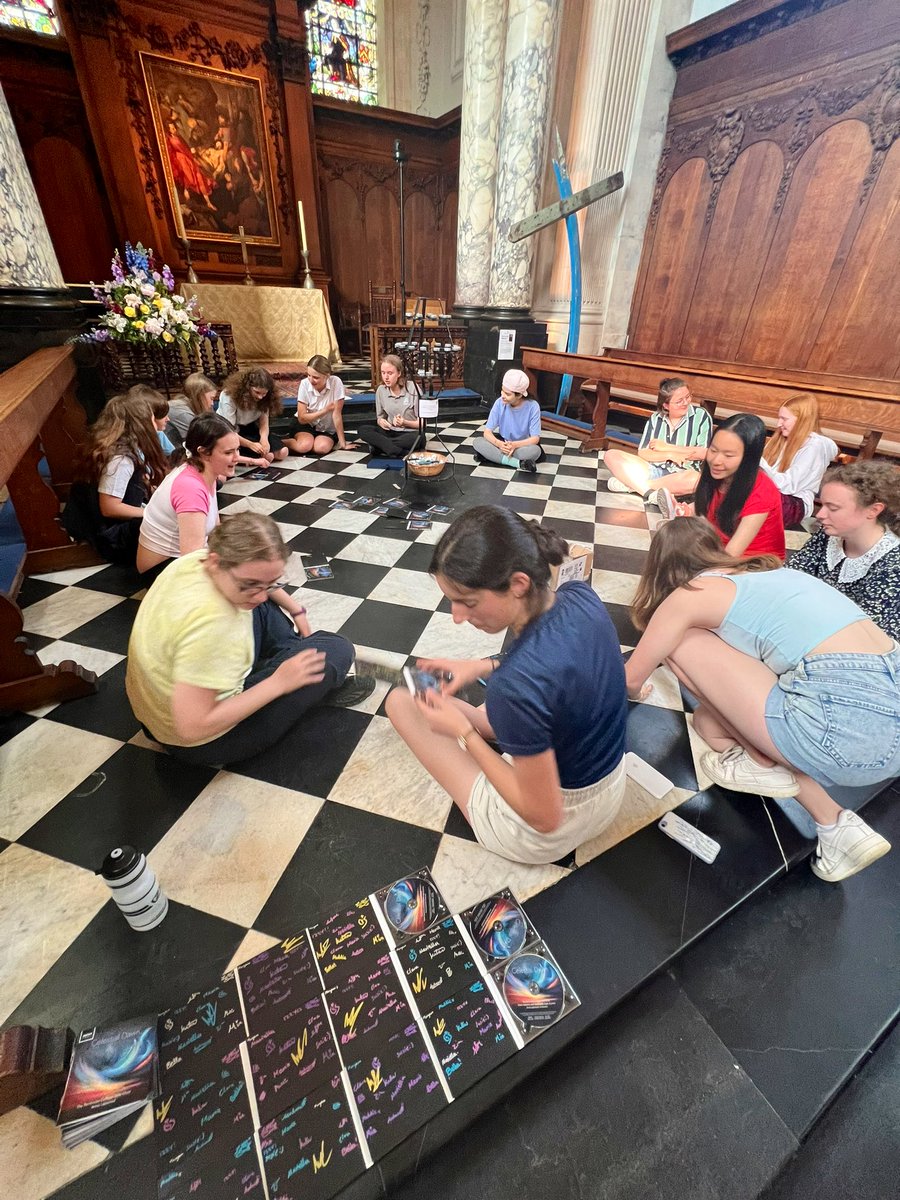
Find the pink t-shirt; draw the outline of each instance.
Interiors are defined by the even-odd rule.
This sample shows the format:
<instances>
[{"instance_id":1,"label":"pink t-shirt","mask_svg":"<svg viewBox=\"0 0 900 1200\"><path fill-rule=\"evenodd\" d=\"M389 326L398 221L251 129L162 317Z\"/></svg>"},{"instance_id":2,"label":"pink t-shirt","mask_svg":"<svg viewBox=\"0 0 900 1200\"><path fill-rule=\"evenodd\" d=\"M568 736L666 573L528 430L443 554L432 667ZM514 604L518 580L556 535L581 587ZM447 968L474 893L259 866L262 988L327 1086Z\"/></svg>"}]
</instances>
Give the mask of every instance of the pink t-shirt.
<instances>
[{"instance_id":1,"label":"pink t-shirt","mask_svg":"<svg viewBox=\"0 0 900 1200\"><path fill-rule=\"evenodd\" d=\"M146 506L140 532L140 544L152 552L172 558L180 556L178 516L185 513L201 512L206 515L205 530L207 537L218 522L218 509L215 491L211 492L199 472L185 463L167 475Z\"/></svg>"}]
</instances>

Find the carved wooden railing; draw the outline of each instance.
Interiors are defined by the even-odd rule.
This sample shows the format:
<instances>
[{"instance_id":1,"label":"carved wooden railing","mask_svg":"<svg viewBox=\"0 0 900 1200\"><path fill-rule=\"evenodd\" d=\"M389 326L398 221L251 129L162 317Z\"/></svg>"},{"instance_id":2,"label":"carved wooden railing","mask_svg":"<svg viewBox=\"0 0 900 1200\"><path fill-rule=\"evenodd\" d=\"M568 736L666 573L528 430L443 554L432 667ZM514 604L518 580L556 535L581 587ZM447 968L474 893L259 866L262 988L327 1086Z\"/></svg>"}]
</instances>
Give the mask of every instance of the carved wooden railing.
<instances>
[{"instance_id":1,"label":"carved wooden railing","mask_svg":"<svg viewBox=\"0 0 900 1200\"><path fill-rule=\"evenodd\" d=\"M21 611L15 601L23 576L97 564L102 561L88 544L73 542L59 523L60 499L68 495L80 449L86 437L85 414L74 393L75 369L71 345L40 350L0 375L0 486L7 486L25 542L24 552L7 576L5 590L0 593L0 710L29 709L97 691L96 676L70 660L45 667L26 642ZM42 456L46 457L53 483L49 485L37 470Z\"/></svg>"}]
</instances>

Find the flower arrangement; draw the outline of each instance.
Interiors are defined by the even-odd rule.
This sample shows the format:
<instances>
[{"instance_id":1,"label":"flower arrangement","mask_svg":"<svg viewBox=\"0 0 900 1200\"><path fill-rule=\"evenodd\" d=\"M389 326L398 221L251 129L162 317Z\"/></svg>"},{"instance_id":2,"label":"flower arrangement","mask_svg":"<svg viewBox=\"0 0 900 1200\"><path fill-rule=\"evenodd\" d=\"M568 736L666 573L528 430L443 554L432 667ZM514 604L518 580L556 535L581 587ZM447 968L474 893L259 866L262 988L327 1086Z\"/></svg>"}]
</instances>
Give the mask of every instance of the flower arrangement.
<instances>
[{"instance_id":1,"label":"flower arrangement","mask_svg":"<svg viewBox=\"0 0 900 1200\"><path fill-rule=\"evenodd\" d=\"M111 267L113 278L102 285L91 284L93 293L106 310L90 336L92 340L103 342L111 340L159 346L194 344L200 336L215 338L217 334L195 313L196 299L186 300L175 292L175 281L169 266L159 263L152 249L146 250L139 241L135 247L126 241L124 265L118 249L113 257Z\"/></svg>"}]
</instances>

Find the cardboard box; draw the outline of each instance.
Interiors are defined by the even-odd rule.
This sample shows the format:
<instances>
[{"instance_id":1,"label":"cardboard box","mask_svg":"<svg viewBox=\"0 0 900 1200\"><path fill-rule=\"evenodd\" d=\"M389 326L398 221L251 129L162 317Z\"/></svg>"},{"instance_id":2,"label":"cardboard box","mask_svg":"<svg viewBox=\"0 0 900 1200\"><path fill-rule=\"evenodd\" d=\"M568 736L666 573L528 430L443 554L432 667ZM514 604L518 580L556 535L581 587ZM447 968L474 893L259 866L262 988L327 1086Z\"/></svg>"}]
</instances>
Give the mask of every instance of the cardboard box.
<instances>
[{"instance_id":1,"label":"cardboard box","mask_svg":"<svg viewBox=\"0 0 900 1200\"><path fill-rule=\"evenodd\" d=\"M550 588L555 591L561 584L572 581L590 581L593 564L593 547L570 543L570 554L560 565L551 567Z\"/></svg>"}]
</instances>

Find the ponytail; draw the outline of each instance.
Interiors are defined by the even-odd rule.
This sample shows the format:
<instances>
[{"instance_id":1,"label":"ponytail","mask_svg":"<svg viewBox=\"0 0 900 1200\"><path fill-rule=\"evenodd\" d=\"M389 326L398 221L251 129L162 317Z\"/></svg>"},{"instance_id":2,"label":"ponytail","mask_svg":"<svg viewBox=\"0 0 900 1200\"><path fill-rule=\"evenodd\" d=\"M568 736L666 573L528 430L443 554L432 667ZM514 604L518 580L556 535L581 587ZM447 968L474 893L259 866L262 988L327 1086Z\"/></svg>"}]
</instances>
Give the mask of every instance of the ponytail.
<instances>
[{"instance_id":1,"label":"ponytail","mask_svg":"<svg viewBox=\"0 0 900 1200\"><path fill-rule=\"evenodd\" d=\"M496 506L477 506L464 513L450 526L436 546L429 570L432 575L441 575L466 589L506 592L513 574L522 573L529 577L535 597L540 599L549 587L552 566L561 564L569 552L568 543L555 531L524 519L509 509Z\"/></svg>"}]
</instances>

